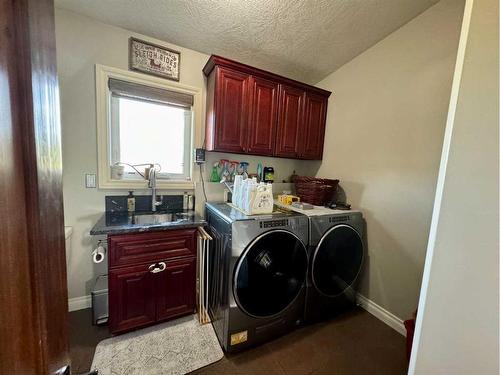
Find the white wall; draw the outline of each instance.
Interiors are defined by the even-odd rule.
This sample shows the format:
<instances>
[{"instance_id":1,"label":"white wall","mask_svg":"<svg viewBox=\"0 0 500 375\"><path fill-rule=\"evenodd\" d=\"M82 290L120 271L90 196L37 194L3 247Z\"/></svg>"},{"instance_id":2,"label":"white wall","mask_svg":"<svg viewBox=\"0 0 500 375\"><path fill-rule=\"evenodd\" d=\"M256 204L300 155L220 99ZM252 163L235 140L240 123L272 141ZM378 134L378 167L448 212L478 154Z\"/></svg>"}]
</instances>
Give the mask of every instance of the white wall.
<instances>
[{"instance_id":1,"label":"white wall","mask_svg":"<svg viewBox=\"0 0 500 375\"><path fill-rule=\"evenodd\" d=\"M333 91L329 104L324 160L319 169L317 176L339 178L350 203L362 210L367 222L369 255L362 279L361 294L402 319L409 318L417 306L444 130L463 9L464 0L443 0L321 81L318 86Z\"/></svg>"},{"instance_id":2,"label":"white wall","mask_svg":"<svg viewBox=\"0 0 500 375\"><path fill-rule=\"evenodd\" d=\"M92 265L90 254L96 242L88 233L104 210L104 195L125 194L127 192L92 189L86 189L84 185L84 173L97 173L97 157L94 65L97 63L123 69L128 69L128 37L133 36L172 48L181 52L181 62L180 83L203 89L203 104L205 104L205 81L202 70L209 56L198 52L160 41L119 28L113 27L61 9L56 9L56 26L57 60L60 90L62 130L65 225L73 227L72 250L67 253L68 275L68 293L70 299L83 297L89 294L96 276L106 272L106 264ZM288 178L295 168L298 173L305 173L318 163L285 159L249 157L245 155L232 155L216 153L208 153L205 179L209 179L210 167L217 159L224 157L232 160L249 161L254 171L258 161L274 166L279 180ZM222 199L220 187L208 184L207 189L211 199ZM197 187L197 207L202 208L202 198ZM195 168L194 180L198 182L198 169Z\"/></svg>"},{"instance_id":3,"label":"white wall","mask_svg":"<svg viewBox=\"0 0 500 375\"><path fill-rule=\"evenodd\" d=\"M499 371L499 183L499 38L498 0L467 0L461 44L447 126L425 269L410 370L410 374L498 375Z\"/></svg>"}]
</instances>

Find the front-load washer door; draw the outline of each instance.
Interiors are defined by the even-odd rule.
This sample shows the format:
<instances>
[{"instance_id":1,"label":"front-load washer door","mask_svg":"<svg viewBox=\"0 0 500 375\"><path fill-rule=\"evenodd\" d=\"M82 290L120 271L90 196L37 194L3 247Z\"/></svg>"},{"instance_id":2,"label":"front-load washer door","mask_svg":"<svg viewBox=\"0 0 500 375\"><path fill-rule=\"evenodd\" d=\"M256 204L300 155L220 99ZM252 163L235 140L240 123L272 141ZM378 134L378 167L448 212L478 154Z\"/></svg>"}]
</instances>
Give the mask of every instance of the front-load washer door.
<instances>
[{"instance_id":1,"label":"front-load washer door","mask_svg":"<svg viewBox=\"0 0 500 375\"><path fill-rule=\"evenodd\" d=\"M313 284L318 291L324 295L331 297L337 296L341 294L354 283L361 269L363 258L363 242L359 234L355 229L348 225L340 224L329 229L323 236L319 242L313 254L312 261L311 276Z\"/></svg>"},{"instance_id":2,"label":"front-load washer door","mask_svg":"<svg viewBox=\"0 0 500 375\"><path fill-rule=\"evenodd\" d=\"M287 308L298 296L305 281L307 269L307 251L301 240L293 233L283 230L272 230L257 237L245 250L237 261L233 282L233 292L238 306L247 314L256 317L268 317L278 314Z\"/></svg>"}]
</instances>

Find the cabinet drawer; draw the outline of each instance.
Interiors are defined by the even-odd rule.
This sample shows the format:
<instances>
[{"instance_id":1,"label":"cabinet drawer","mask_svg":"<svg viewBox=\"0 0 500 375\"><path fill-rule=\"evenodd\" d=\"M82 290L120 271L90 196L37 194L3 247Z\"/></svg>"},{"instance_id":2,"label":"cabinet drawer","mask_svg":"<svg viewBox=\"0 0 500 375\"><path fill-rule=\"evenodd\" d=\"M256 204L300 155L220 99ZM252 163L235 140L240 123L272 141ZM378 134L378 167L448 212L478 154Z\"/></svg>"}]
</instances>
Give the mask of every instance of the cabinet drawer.
<instances>
[{"instance_id":1,"label":"cabinet drawer","mask_svg":"<svg viewBox=\"0 0 500 375\"><path fill-rule=\"evenodd\" d=\"M108 237L109 261L109 268L119 267L121 266L161 261L171 258L196 255L196 229L189 229L187 230L176 230L135 234L117 235Z\"/></svg>"}]
</instances>

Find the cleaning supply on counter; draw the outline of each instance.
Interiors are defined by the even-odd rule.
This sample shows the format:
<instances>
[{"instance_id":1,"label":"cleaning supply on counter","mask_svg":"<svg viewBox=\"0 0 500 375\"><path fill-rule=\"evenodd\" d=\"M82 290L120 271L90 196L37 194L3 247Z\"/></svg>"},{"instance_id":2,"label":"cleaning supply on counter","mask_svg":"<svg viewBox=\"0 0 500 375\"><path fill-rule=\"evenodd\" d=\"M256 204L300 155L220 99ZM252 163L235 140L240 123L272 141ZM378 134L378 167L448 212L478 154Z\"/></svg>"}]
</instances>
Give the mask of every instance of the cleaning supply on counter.
<instances>
[{"instance_id":1,"label":"cleaning supply on counter","mask_svg":"<svg viewBox=\"0 0 500 375\"><path fill-rule=\"evenodd\" d=\"M272 184L268 183L259 183L251 192L249 207L248 212L252 214L265 214L272 213L274 201L272 191Z\"/></svg>"},{"instance_id":2,"label":"cleaning supply on counter","mask_svg":"<svg viewBox=\"0 0 500 375\"><path fill-rule=\"evenodd\" d=\"M241 194L241 187L243 180L243 176L241 175L236 175L235 178L233 188L232 198L232 202L235 206L240 207L239 198L240 200Z\"/></svg>"},{"instance_id":3,"label":"cleaning supply on counter","mask_svg":"<svg viewBox=\"0 0 500 375\"><path fill-rule=\"evenodd\" d=\"M263 214L267 214L272 213L274 203L272 191L272 184L268 183L268 184L262 182L258 183L256 178L248 178L244 179L242 175L237 175L235 178L235 183L233 187L233 192L232 201L233 205L248 215Z\"/></svg>"},{"instance_id":4,"label":"cleaning supply on counter","mask_svg":"<svg viewBox=\"0 0 500 375\"><path fill-rule=\"evenodd\" d=\"M189 202L189 196L187 192L184 192L183 197L183 210L188 210Z\"/></svg>"},{"instance_id":5,"label":"cleaning supply on counter","mask_svg":"<svg viewBox=\"0 0 500 375\"><path fill-rule=\"evenodd\" d=\"M271 166L265 166L263 170L263 181L266 183L273 183L274 181L274 168Z\"/></svg>"},{"instance_id":6,"label":"cleaning supply on counter","mask_svg":"<svg viewBox=\"0 0 500 375\"><path fill-rule=\"evenodd\" d=\"M230 169L229 167L230 175L230 181L234 183L235 177L238 173L238 168L239 162L237 161L230 161Z\"/></svg>"},{"instance_id":7,"label":"cleaning supply on counter","mask_svg":"<svg viewBox=\"0 0 500 375\"><path fill-rule=\"evenodd\" d=\"M210 182L220 182L220 178L218 169L219 165L219 163L217 162L215 162L212 168L211 174L210 177Z\"/></svg>"},{"instance_id":8,"label":"cleaning supply on counter","mask_svg":"<svg viewBox=\"0 0 500 375\"><path fill-rule=\"evenodd\" d=\"M284 205L290 205L295 202L300 202L300 197L295 196L290 194L280 194L282 195L278 195L278 202Z\"/></svg>"},{"instance_id":9,"label":"cleaning supply on counter","mask_svg":"<svg viewBox=\"0 0 500 375\"><path fill-rule=\"evenodd\" d=\"M195 204L195 196L191 194L189 195L188 196L188 210L194 210Z\"/></svg>"},{"instance_id":10,"label":"cleaning supply on counter","mask_svg":"<svg viewBox=\"0 0 500 375\"><path fill-rule=\"evenodd\" d=\"M296 202L292 203L292 206L299 209L305 210L309 210L314 209L314 206L311 204L303 202Z\"/></svg>"},{"instance_id":11,"label":"cleaning supply on counter","mask_svg":"<svg viewBox=\"0 0 500 375\"><path fill-rule=\"evenodd\" d=\"M230 174L229 169L230 161L226 159L221 159L220 162L221 168L222 168L220 176L220 181L223 181L230 182Z\"/></svg>"},{"instance_id":12,"label":"cleaning supply on counter","mask_svg":"<svg viewBox=\"0 0 500 375\"><path fill-rule=\"evenodd\" d=\"M248 178L248 168L249 164L250 163L242 161L244 162L240 162L241 175L243 176L243 180L244 179Z\"/></svg>"},{"instance_id":13,"label":"cleaning supply on counter","mask_svg":"<svg viewBox=\"0 0 500 375\"><path fill-rule=\"evenodd\" d=\"M263 167L261 163L259 162L257 166L257 178L258 182L262 182L263 180Z\"/></svg>"},{"instance_id":14,"label":"cleaning supply on counter","mask_svg":"<svg viewBox=\"0 0 500 375\"><path fill-rule=\"evenodd\" d=\"M130 212L134 212L135 210L135 198L133 194L133 191L129 191L129 195L127 197L127 211Z\"/></svg>"}]
</instances>

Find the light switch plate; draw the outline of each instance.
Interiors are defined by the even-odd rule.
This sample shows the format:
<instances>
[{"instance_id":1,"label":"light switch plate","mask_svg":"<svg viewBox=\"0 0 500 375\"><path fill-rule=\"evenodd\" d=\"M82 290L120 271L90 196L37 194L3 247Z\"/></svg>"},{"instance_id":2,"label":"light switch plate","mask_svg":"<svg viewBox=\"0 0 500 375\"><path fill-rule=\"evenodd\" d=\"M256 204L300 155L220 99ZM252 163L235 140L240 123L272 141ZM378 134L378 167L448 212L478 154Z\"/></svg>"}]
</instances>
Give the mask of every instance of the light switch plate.
<instances>
[{"instance_id":1,"label":"light switch plate","mask_svg":"<svg viewBox=\"0 0 500 375\"><path fill-rule=\"evenodd\" d=\"M86 188L96 188L96 174L85 174L85 184Z\"/></svg>"}]
</instances>

